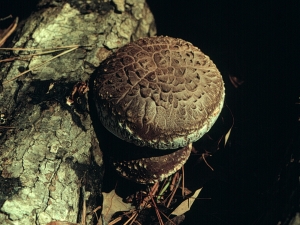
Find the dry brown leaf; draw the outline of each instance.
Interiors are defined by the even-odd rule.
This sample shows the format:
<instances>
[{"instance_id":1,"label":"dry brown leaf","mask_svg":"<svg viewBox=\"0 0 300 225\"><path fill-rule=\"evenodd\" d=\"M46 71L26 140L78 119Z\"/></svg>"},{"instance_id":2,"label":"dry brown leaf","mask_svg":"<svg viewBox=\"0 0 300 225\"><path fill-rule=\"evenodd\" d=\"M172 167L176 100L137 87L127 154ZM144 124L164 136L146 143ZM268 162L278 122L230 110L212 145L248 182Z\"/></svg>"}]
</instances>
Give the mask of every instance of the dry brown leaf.
<instances>
[{"instance_id":1,"label":"dry brown leaf","mask_svg":"<svg viewBox=\"0 0 300 225\"><path fill-rule=\"evenodd\" d=\"M232 129L234 125L234 117L231 111L231 110L227 105L226 103L226 105L231 115L232 119L232 123L230 128L226 134L224 140L224 148L226 145L228 140Z\"/></svg>"},{"instance_id":2,"label":"dry brown leaf","mask_svg":"<svg viewBox=\"0 0 300 225\"><path fill-rule=\"evenodd\" d=\"M197 190L196 190L194 194L189 198L183 201L171 214L174 215L178 216L182 215L188 211L189 211L193 203L198 196L200 192L203 189L201 188Z\"/></svg>"},{"instance_id":3,"label":"dry brown leaf","mask_svg":"<svg viewBox=\"0 0 300 225\"><path fill-rule=\"evenodd\" d=\"M244 82L244 80L243 80L238 77L231 75L229 75L229 78L234 87L237 88L243 84Z\"/></svg>"},{"instance_id":4,"label":"dry brown leaf","mask_svg":"<svg viewBox=\"0 0 300 225\"><path fill-rule=\"evenodd\" d=\"M224 143L224 147L225 147L230 135L232 128L232 126L228 131L225 136Z\"/></svg>"},{"instance_id":5,"label":"dry brown leaf","mask_svg":"<svg viewBox=\"0 0 300 225\"><path fill-rule=\"evenodd\" d=\"M102 193L103 195L103 207L102 214L104 218L104 221L108 222L109 221L110 221L112 216L117 212L124 211L130 211L128 210L135 208L129 203L125 203L123 202L121 197L118 196L115 192L115 190L110 191L112 192L106 193Z\"/></svg>"}]
</instances>

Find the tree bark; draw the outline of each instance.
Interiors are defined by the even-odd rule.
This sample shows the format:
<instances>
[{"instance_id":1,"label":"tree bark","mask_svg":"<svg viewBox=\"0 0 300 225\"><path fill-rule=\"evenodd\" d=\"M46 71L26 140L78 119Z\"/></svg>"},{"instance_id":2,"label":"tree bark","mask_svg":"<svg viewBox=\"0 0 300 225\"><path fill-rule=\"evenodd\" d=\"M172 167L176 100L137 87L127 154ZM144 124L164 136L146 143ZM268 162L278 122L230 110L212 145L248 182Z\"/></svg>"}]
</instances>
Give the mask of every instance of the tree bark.
<instances>
[{"instance_id":1,"label":"tree bark","mask_svg":"<svg viewBox=\"0 0 300 225\"><path fill-rule=\"evenodd\" d=\"M1 115L0 142L0 224L46 224L52 221L67 221L73 223L82 223L85 217L86 224L96 224L101 212L94 209L102 205L101 190L103 170L102 154L90 115L87 86L85 86L94 70L113 50L141 37L155 35L155 29L154 20L145 0L108 1L100 1L96 4L83 1L42 1L38 5L38 10L28 18L20 23L14 36L14 41L6 44L15 48L38 49L52 49L59 46L80 45L77 49L53 59L54 54L45 54L29 57L24 60L17 60L7 63L0 63L0 78L2 85L0 96L0 111ZM15 79L20 71L31 69L29 73ZM14 56L20 56L29 52L14 50ZM52 59L41 67L36 66L50 59Z\"/></svg>"}]
</instances>

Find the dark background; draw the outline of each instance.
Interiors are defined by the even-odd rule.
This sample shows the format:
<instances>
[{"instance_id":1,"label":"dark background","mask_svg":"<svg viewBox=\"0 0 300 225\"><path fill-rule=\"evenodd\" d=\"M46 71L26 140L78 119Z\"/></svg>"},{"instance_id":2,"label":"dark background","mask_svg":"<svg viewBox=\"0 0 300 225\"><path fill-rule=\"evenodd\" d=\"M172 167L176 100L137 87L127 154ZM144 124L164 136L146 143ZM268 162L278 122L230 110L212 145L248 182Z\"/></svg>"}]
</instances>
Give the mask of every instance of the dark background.
<instances>
[{"instance_id":1,"label":"dark background","mask_svg":"<svg viewBox=\"0 0 300 225\"><path fill-rule=\"evenodd\" d=\"M191 211L186 214L185 224L199 224L204 225L221 224L277 224L280 220L284 225L299 209L299 163L290 163L292 158L296 162L299 160L299 105L295 102L300 102L299 61L299 55L300 1L291 1L211 0L207 1L195 0L147 0L156 20L158 35L165 35L181 38L192 43L198 47L214 61L223 75L226 89L226 101L233 113L235 121L227 148L214 154L210 163L215 169L212 178L206 182L199 198L212 198L209 200L199 199L195 201ZM0 0L0 17L4 17L11 13L24 17L29 15L37 1L12 1ZM245 81L239 88L234 88L229 79L229 74ZM1 22L1 26L6 27L6 22Z\"/></svg>"},{"instance_id":2,"label":"dark background","mask_svg":"<svg viewBox=\"0 0 300 225\"><path fill-rule=\"evenodd\" d=\"M147 0L155 17L158 34L181 38L190 42L197 46L215 62L224 78L226 90L226 100L233 113L235 121L228 147L222 152L218 152L213 156L212 165L215 169L213 178L204 185L200 198L211 198L211 200L197 200L191 211L186 214L185 224L200 224L204 225L219 224L277 224L280 220L284 225L299 209L299 195L290 195L299 191L299 163L287 166L291 158L299 159L299 105L300 87L299 55L300 1L231 1L225 0L195 1L189 0L183 1L165 0L161 1ZM237 89L233 87L228 78L229 74L241 79L245 82Z\"/></svg>"}]
</instances>

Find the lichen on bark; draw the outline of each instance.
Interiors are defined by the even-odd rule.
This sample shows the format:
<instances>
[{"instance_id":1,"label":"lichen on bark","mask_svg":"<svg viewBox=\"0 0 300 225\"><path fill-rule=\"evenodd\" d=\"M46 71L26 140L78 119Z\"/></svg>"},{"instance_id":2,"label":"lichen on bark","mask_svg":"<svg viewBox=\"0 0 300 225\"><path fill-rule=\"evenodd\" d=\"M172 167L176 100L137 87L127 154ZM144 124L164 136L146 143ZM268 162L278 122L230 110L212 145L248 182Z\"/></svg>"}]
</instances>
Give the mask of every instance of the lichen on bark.
<instances>
[{"instance_id":1,"label":"lichen on bark","mask_svg":"<svg viewBox=\"0 0 300 225\"><path fill-rule=\"evenodd\" d=\"M102 1L98 2L98 10L83 11L88 2L83 0L80 6L70 1L40 1L38 10L20 24L11 43L7 43L7 47L50 49L58 46L79 45L78 49L53 60L15 80L7 82L15 77L22 68L30 69L54 56L50 54L39 55L24 61L17 60L0 65L0 79L3 84L3 89L0 95L0 111L5 117L5 121L0 128L0 224L46 224L54 220L74 222L80 222L82 216L86 216L87 224L95 224L95 218L91 211L101 204L102 158L95 131L93 126L87 101L87 93L83 94L77 104L68 105L66 98L71 95L74 85L78 82L88 82L91 74L94 70L114 49L140 37L154 35L155 31L154 19L147 5L144 0L125 1L125 10L121 12L115 10L113 5L104 1L106 5L102 7ZM85 191L87 210L87 215L82 215L82 191ZM22 51L14 51L18 56Z\"/></svg>"}]
</instances>

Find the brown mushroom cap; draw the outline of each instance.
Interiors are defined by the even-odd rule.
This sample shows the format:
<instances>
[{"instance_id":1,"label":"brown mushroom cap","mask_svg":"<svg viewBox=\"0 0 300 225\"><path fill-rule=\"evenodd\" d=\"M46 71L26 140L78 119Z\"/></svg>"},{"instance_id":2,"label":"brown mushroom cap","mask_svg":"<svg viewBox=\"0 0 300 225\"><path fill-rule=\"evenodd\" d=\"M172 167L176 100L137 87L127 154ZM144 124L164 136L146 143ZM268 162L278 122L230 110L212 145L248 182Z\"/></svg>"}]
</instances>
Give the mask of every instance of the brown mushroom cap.
<instances>
[{"instance_id":1,"label":"brown mushroom cap","mask_svg":"<svg viewBox=\"0 0 300 225\"><path fill-rule=\"evenodd\" d=\"M119 138L140 146L146 146L159 149L175 149L184 147L202 137L213 125L222 109L225 95L224 84L220 73L211 59L190 43L180 39L160 36L140 39L124 46L103 62L97 70L94 82L94 94L100 120L105 127Z\"/></svg>"}]
</instances>

